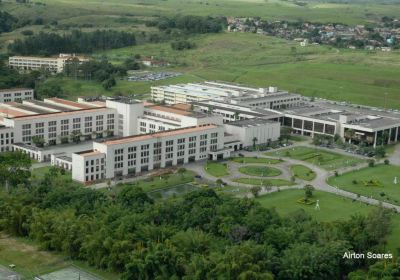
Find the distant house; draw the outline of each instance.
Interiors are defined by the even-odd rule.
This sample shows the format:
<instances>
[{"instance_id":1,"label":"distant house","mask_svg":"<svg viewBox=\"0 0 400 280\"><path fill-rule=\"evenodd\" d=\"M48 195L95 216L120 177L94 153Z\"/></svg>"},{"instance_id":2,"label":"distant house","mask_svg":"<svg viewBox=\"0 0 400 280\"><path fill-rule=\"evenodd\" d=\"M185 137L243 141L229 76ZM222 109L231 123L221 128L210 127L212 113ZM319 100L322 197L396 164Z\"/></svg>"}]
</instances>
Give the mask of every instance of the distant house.
<instances>
[{"instance_id":1,"label":"distant house","mask_svg":"<svg viewBox=\"0 0 400 280\"><path fill-rule=\"evenodd\" d=\"M381 51L386 52L390 52L392 50L391 47L381 47Z\"/></svg>"},{"instance_id":2,"label":"distant house","mask_svg":"<svg viewBox=\"0 0 400 280\"><path fill-rule=\"evenodd\" d=\"M151 67L161 67L167 66L171 65L166 61L162 60L157 60L153 58L155 57L148 57L150 58L146 58L142 59L141 63L146 66Z\"/></svg>"},{"instance_id":3,"label":"distant house","mask_svg":"<svg viewBox=\"0 0 400 280\"><path fill-rule=\"evenodd\" d=\"M309 40L305 39L304 40L300 42L300 46L305 47L308 45L308 41Z\"/></svg>"}]
</instances>

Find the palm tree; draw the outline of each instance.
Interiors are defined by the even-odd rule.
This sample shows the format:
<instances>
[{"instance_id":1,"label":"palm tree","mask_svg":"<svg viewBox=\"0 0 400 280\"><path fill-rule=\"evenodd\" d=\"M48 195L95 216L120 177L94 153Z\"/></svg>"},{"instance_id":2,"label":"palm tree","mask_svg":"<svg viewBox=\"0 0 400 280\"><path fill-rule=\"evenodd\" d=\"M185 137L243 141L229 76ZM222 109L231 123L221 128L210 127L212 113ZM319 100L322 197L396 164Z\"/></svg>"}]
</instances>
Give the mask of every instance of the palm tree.
<instances>
[{"instance_id":1,"label":"palm tree","mask_svg":"<svg viewBox=\"0 0 400 280\"><path fill-rule=\"evenodd\" d=\"M256 142L258 141L257 137L253 137L252 142L253 140L253 149L257 148L256 147Z\"/></svg>"},{"instance_id":2,"label":"palm tree","mask_svg":"<svg viewBox=\"0 0 400 280\"><path fill-rule=\"evenodd\" d=\"M234 114L234 118L235 120L239 120L240 118L239 114L240 116L239 112L235 112Z\"/></svg>"}]
</instances>

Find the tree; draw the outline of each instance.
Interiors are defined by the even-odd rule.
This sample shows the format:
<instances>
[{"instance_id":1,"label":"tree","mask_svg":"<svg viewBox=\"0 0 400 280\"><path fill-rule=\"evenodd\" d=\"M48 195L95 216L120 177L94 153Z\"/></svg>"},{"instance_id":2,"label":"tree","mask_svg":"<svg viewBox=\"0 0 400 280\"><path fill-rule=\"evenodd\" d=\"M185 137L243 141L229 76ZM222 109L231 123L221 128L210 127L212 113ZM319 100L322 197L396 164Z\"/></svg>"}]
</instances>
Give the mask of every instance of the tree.
<instances>
[{"instance_id":1,"label":"tree","mask_svg":"<svg viewBox=\"0 0 400 280\"><path fill-rule=\"evenodd\" d=\"M291 127L287 127L283 126L281 128L281 135L282 139L284 139L287 144L290 138L290 136L293 130Z\"/></svg>"},{"instance_id":2,"label":"tree","mask_svg":"<svg viewBox=\"0 0 400 280\"><path fill-rule=\"evenodd\" d=\"M11 187L15 187L19 185L19 184L23 184L27 185L30 175L31 160L27 155L20 152L5 152L0 154L0 183L4 185L9 189Z\"/></svg>"},{"instance_id":3,"label":"tree","mask_svg":"<svg viewBox=\"0 0 400 280\"><path fill-rule=\"evenodd\" d=\"M45 141L43 137L35 136L32 137L32 142L34 143L36 147L44 147Z\"/></svg>"},{"instance_id":4,"label":"tree","mask_svg":"<svg viewBox=\"0 0 400 280\"><path fill-rule=\"evenodd\" d=\"M140 188L134 188L129 186L125 186L119 193L117 197L117 201L122 205L125 207L127 207L139 210L143 209L146 204L153 204L153 200Z\"/></svg>"},{"instance_id":5,"label":"tree","mask_svg":"<svg viewBox=\"0 0 400 280\"><path fill-rule=\"evenodd\" d=\"M384 146L379 146L375 148L375 152L376 156L381 157L381 158L385 157L386 153L386 150Z\"/></svg>"},{"instance_id":6,"label":"tree","mask_svg":"<svg viewBox=\"0 0 400 280\"><path fill-rule=\"evenodd\" d=\"M258 140L258 138L257 137L253 137L252 139L253 145L253 149L256 149L256 144Z\"/></svg>"},{"instance_id":7,"label":"tree","mask_svg":"<svg viewBox=\"0 0 400 280\"><path fill-rule=\"evenodd\" d=\"M116 85L116 81L114 77L111 77L107 79L102 82L102 85L104 89L108 90L112 89L110 88Z\"/></svg>"},{"instance_id":8,"label":"tree","mask_svg":"<svg viewBox=\"0 0 400 280\"><path fill-rule=\"evenodd\" d=\"M61 97L64 95L63 91L61 87L58 83L54 82L46 82L44 83L39 85L36 89L36 93L39 98L46 98L57 97Z\"/></svg>"},{"instance_id":9,"label":"tree","mask_svg":"<svg viewBox=\"0 0 400 280\"><path fill-rule=\"evenodd\" d=\"M250 190L253 195L255 198L258 197L259 194L261 190L261 187L259 186L253 186Z\"/></svg>"},{"instance_id":10,"label":"tree","mask_svg":"<svg viewBox=\"0 0 400 280\"><path fill-rule=\"evenodd\" d=\"M304 200L307 202L313 195L314 187L310 185L307 185L303 187L305 194Z\"/></svg>"}]
</instances>

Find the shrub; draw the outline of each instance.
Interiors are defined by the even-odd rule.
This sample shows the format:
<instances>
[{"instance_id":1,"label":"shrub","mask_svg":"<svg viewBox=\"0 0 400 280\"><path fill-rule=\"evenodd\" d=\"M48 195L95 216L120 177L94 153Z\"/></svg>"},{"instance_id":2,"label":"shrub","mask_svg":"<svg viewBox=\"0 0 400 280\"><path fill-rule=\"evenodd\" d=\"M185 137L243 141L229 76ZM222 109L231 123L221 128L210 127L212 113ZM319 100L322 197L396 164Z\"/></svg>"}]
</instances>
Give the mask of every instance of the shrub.
<instances>
[{"instance_id":1,"label":"shrub","mask_svg":"<svg viewBox=\"0 0 400 280\"><path fill-rule=\"evenodd\" d=\"M339 175L338 171L335 171L334 173L335 177L338 177Z\"/></svg>"},{"instance_id":2,"label":"shrub","mask_svg":"<svg viewBox=\"0 0 400 280\"><path fill-rule=\"evenodd\" d=\"M30 36L34 34L35 33L31 30L25 30L21 31L21 34L25 36Z\"/></svg>"},{"instance_id":3,"label":"shrub","mask_svg":"<svg viewBox=\"0 0 400 280\"><path fill-rule=\"evenodd\" d=\"M385 159L384 162L385 165L389 165L390 161L387 159Z\"/></svg>"},{"instance_id":4,"label":"shrub","mask_svg":"<svg viewBox=\"0 0 400 280\"><path fill-rule=\"evenodd\" d=\"M357 184L358 182L358 181L354 179L353 181L352 179L352 182L353 184Z\"/></svg>"},{"instance_id":5,"label":"shrub","mask_svg":"<svg viewBox=\"0 0 400 280\"><path fill-rule=\"evenodd\" d=\"M254 197L258 197L260 190L261 192L261 187L259 186L255 186L250 189L252 190L250 190Z\"/></svg>"},{"instance_id":6,"label":"shrub","mask_svg":"<svg viewBox=\"0 0 400 280\"><path fill-rule=\"evenodd\" d=\"M385 196L385 193L384 192L380 192L380 196L383 197Z\"/></svg>"},{"instance_id":7,"label":"shrub","mask_svg":"<svg viewBox=\"0 0 400 280\"><path fill-rule=\"evenodd\" d=\"M307 202L313 195L314 187L310 185L305 185L307 186L304 186L305 195L304 200Z\"/></svg>"},{"instance_id":8,"label":"shrub","mask_svg":"<svg viewBox=\"0 0 400 280\"><path fill-rule=\"evenodd\" d=\"M368 166L370 167L374 167L375 165L375 161L372 159L368 161Z\"/></svg>"}]
</instances>

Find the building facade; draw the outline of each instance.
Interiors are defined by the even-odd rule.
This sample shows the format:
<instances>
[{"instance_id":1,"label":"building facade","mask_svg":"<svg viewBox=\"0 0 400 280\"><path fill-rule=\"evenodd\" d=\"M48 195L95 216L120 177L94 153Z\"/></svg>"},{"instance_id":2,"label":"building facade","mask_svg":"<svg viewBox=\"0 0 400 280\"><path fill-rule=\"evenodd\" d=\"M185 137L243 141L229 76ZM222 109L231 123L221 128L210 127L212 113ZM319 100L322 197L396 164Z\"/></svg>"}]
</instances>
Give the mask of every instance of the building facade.
<instances>
[{"instance_id":1,"label":"building facade","mask_svg":"<svg viewBox=\"0 0 400 280\"><path fill-rule=\"evenodd\" d=\"M4 89L0 90L0 103L17 102L21 102L24 100L30 100L34 99L34 91L33 89L23 88L13 88L9 89Z\"/></svg>"},{"instance_id":2,"label":"building facade","mask_svg":"<svg viewBox=\"0 0 400 280\"><path fill-rule=\"evenodd\" d=\"M23 71L42 70L44 69L54 73L59 73L63 72L65 66L68 61L76 60L80 63L85 62L90 60L84 57L73 54L59 54L59 57L44 57L22 56L13 56L9 57L9 67L15 69Z\"/></svg>"},{"instance_id":3,"label":"building facade","mask_svg":"<svg viewBox=\"0 0 400 280\"><path fill-rule=\"evenodd\" d=\"M77 153L72 155L72 175L74 180L86 183L98 180L126 176L134 176L143 172L159 168L164 168L201 160L209 159L213 160L226 158L230 156L230 150L224 148L224 127L211 124L182 128L173 130L141 135L137 135L98 142L93 142L93 150Z\"/></svg>"}]
</instances>

